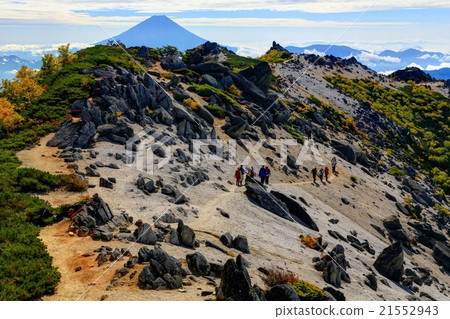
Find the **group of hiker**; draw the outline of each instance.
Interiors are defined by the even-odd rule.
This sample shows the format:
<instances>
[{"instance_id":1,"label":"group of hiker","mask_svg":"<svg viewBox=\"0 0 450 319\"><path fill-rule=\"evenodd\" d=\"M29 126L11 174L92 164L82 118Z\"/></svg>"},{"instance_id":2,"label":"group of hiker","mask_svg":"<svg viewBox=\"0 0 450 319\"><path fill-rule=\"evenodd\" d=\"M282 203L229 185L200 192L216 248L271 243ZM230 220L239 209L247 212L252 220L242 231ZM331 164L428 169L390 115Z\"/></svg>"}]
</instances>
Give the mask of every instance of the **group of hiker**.
<instances>
[{"instance_id":1,"label":"group of hiker","mask_svg":"<svg viewBox=\"0 0 450 319\"><path fill-rule=\"evenodd\" d=\"M328 167L326 165L324 168L320 168L319 171L315 166L311 171L311 173L313 178L313 182L316 183L316 177L319 177L320 180L323 184L323 179L325 176L325 181L328 182L328 177L330 173L330 171ZM336 175L336 168L337 162L336 157L333 157L331 161L332 171L333 175Z\"/></svg>"},{"instance_id":2,"label":"group of hiker","mask_svg":"<svg viewBox=\"0 0 450 319\"><path fill-rule=\"evenodd\" d=\"M241 166L237 168L235 172L236 185L238 186L242 186L245 176L247 176L253 179L255 178L256 174L256 172L252 166L247 172L245 169L242 164ZM259 171L258 177L259 175L261 183L262 184L269 184L269 178L271 174L271 172L268 166L262 166Z\"/></svg>"},{"instance_id":3,"label":"group of hiker","mask_svg":"<svg viewBox=\"0 0 450 319\"><path fill-rule=\"evenodd\" d=\"M252 166L248 171L241 165L235 171L236 186L242 186L245 176L247 176L253 179L255 178L256 172ZM326 166L318 170L315 166L311 171L311 173L313 178L313 182L316 183L317 176L323 184L324 177L326 182L328 182L328 178L330 174L330 169ZM260 177L260 182L263 186L265 184L268 185L269 183L269 179L271 172L268 166L263 166L260 168L258 176ZM336 176L336 168L337 162L336 157L333 157L331 161L332 173Z\"/></svg>"}]
</instances>

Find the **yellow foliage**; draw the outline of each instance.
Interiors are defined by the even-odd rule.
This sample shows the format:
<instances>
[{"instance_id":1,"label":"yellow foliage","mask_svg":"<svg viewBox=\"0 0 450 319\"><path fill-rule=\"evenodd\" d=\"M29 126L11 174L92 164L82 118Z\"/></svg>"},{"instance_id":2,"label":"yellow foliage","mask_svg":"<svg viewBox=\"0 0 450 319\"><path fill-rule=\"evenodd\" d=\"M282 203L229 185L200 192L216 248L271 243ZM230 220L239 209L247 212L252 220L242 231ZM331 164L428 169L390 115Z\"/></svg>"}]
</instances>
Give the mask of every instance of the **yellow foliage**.
<instances>
[{"instance_id":1,"label":"yellow foliage","mask_svg":"<svg viewBox=\"0 0 450 319\"><path fill-rule=\"evenodd\" d=\"M22 116L15 112L14 107L14 105L9 102L6 98L0 98L0 124L3 124L9 130L11 130L17 127L23 120Z\"/></svg>"},{"instance_id":2,"label":"yellow foliage","mask_svg":"<svg viewBox=\"0 0 450 319\"><path fill-rule=\"evenodd\" d=\"M36 73L34 70L29 69L24 65L17 73L13 81L3 81L4 92L4 96L10 101L16 104L19 108L25 107L35 100L40 97L43 92L43 88L34 80Z\"/></svg>"},{"instance_id":3,"label":"yellow foliage","mask_svg":"<svg viewBox=\"0 0 450 319\"><path fill-rule=\"evenodd\" d=\"M184 105L190 108L195 111L199 110L198 109L198 103L193 100L190 98L183 100L183 105Z\"/></svg>"},{"instance_id":4,"label":"yellow foliage","mask_svg":"<svg viewBox=\"0 0 450 319\"><path fill-rule=\"evenodd\" d=\"M308 236L305 236L301 237L301 242L306 246L312 249L314 249L318 248L318 238L313 237L306 235Z\"/></svg>"},{"instance_id":5,"label":"yellow foliage","mask_svg":"<svg viewBox=\"0 0 450 319\"><path fill-rule=\"evenodd\" d=\"M228 92L235 96L240 97L242 95L242 91L237 88L233 83L228 89Z\"/></svg>"}]
</instances>

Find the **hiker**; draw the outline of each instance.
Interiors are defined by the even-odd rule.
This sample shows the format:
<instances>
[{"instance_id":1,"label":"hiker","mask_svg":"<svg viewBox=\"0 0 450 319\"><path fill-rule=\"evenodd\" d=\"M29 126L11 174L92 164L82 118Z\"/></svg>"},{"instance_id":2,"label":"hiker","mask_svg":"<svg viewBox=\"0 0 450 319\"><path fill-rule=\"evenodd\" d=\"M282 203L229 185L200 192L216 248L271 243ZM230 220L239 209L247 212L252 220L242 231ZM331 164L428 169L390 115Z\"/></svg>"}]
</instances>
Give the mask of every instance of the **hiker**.
<instances>
[{"instance_id":1,"label":"hiker","mask_svg":"<svg viewBox=\"0 0 450 319\"><path fill-rule=\"evenodd\" d=\"M266 171L264 167L265 166L262 166L259 172L259 176L261 179L261 184L264 184L265 183L266 175Z\"/></svg>"},{"instance_id":2,"label":"hiker","mask_svg":"<svg viewBox=\"0 0 450 319\"><path fill-rule=\"evenodd\" d=\"M268 186L269 182L269 178L271 174L271 172L268 166L266 166L265 171L265 176L266 174L265 180L265 182Z\"/></svg>"},{"instance_id":3,"label":"hiker","mask_svg":"<svg viewBox=\"0 0 450 319\"><path fill-rule=\"evenodd\" d=\"M325 178L326 182L328 182L329 168L327 167L326 166L324 170Z\"/></svg>"},{"instance_id":4,"label":"hiker","mask_svg":"<svg viewBox=\"0 0 450 319\"><path fill-rule=\"evenodd\" d=\"M248 175L253 179L255 176L255 171L253 167L252 166L249 170Z\"/></svg>"},{"instance_id":5,"label":"hiker","mask_svg":"<svg viewBox=\"0 0 450 319\"><path fill-rule=\"evenodd\" d=\"M322 168L320 168L318 175L321 182L323 183L324 169Z\"/></svg>"},{"instance_id":6,"label":"hiker","mask_svg":"<svg viewBox=\"0 0 450 319\"><path fill-rule=\"evenodd\" d=\"M235 172L236 186L239 186L240 178L241 180L241 175L239 167L238 167Z\"/></svg>"},{"instance_id":7,"label":"hiker","mask_svg":"<svg viewBox=\"0 0 450 319\"><path fill-rule=\"evenodd\" d=\"M332 172L335 176L336 174L336 168L337 162L336 157L333 157L331 161L332 168Z\"/></svg>"},{"instance_id":8,"label":"hiker","mask_svg":"<svg viewBox=\"0 0 450 319\"><path fill-rule=\"evenodd\" d=\"M242 183L244 179L244 177L247 173L245 169L244 170L243 165L240 165L239 171L240 175L239 184L238 186L242 186Z\"/></svg>"},{"instance_id":9,"label":"hiker","mask_svg":"<svg viewBox=\"0 0 450 319\"><path fill-rule=\"evenodd\" d=\"M316 182L317 169L315 166L311 171L313 179L314 185Z\"/></svg>"}]
</instances>

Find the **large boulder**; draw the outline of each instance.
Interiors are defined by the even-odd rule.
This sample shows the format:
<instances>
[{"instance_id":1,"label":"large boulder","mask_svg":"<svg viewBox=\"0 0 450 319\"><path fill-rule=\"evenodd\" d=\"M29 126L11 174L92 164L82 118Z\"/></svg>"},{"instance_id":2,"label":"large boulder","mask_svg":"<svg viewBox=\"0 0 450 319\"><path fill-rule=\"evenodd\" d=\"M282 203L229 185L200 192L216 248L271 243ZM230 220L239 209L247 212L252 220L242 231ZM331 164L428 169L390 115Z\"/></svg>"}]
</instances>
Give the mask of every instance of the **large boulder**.
<instances>
[{"instance_id":1,"label":"large boulder","mask_svg":"<svg viewBox=\"0 0 450 319\"><path fill-rule=\"evenodd\" d=\"M403 263L404 259L404 255L401 242L397 242L392 245L388 247L383 250L375 261L374 266L378 271L382 275L391 280L398 282L400 281L404 273L404 268Z\"/></svg>"},{"instance_id":2,"label":"large boulder","mask_svg":"<svg viewBox=\"0 0 450 319\"><path fill-rule=\"evenodd\" d=\"M194 275L201 276L208 276L210 272L211 267L210 265L204 256L198 252L193 253L195 254L190 254L186 255L186 259L189 269Z\"/></svg>"},{"instance_id":3,"label":"large boulder","mask_svg":"<svg viewBox=\"0 0 450 319\"><path fill-rule=\"evenodd\" d=\"M260 89L253 83L248 80L243 76L242 75L231 72L230 73L230 77L231 77L233 81L243 93L246 96L252 99L257 102L263 102L266 100L266 96L264 92Z\"/></svg>"},{"instance_id":4,"label":"large boulder","mask_svg":"<svg viewBox=\"0 0 450 319\"><path fill-rule=\"evenodd\" d=\"M332 140L331 142L331 146L337 151L336 154L343 158L345 160L351 163L351 164L356 165L357 161L356 155L354 150L352 146L346 143L340 142L341 141Z\"/></svg>"},{"instance_id":5,"label":"large boulder","mask_svg":"<svg viewBox=\"0 0 450 319\"><path fill-rule=\"evenodd\" d=\"M300 301L300 298L298 294L295 289L291 286L286 284L282 284L270 288L267 292L265 296L268 301Z\"/></svg>"},{"instance_id":6,"label":"large boulder","mask_svg":"<svg viewBox=\"0 0 450 319\"><path fill-rule=\"evenodd\" d=\"M253 83L260 89L264 92L267 93L271 83L271 78L272 72L270 67L267 62L261 62L255 66L247 68L239 72L239 74L243 75L245 78Z\"/></svg>"},{"instance_id":7,"label":"large boulder","mask_svg":"<svg viewBox=\"0 0 450 319\"><path fill-rule=\"evenodd\" d=\"M302 206L298 202L287 196L279 192L271 190L270 194L274 196L279 200L285 204L290 214L295 218L299 219L303 223L307 225L311 230L320 231L317 225L314 221Z\"/></svg>"},{"instance_id":8,"label":"large boulder","mask_svg":"<svg viewBox=\"0 0 450 319\"><path fill-rule=\"evenodd\" d=\"M203 83L207 84L213 87L220 89L224 89L223 85L219 82L212 76L208 74L203 74L201 77Z\"/></svg>"},{"instance_id":9,"label":"large boulder","mask_svg":"<svg viewBox=\"0 0 450 319\"><path fill-rule=\"evenodd\" d=\"M178 223L177 231L180 242L183 245L191 248L195 248L195 238L196 240L195 232L188 226L184 225L183 221L180 220Z\"/></svg>"},{"instance_id":10,"label":"large boulder","mask_svg":"<svg viewBox=\"0 0 450 319\"><path fill-rule=\"evenodd\" d=\"M217 300L247 301L256 301L261 300L257 290L252 287L250 277L244 264L243 258L240 254L236 260L232 259L227 260L222 271L220 286L216 288L216 296Z\"/></svg>"},{"instance_id":11,"label":"large boulder","mask_svg":"<svg viewBox=\"0 0 450 319\"><path fill-rule=\"evenodd\" d=\"M134 233L133 235L135 236L137 242L139 243L151 245L155 245L157 242L157 237L155 233L152 229L150 225L146 223L137 228Z\"/></svg>"},{"instance_id":12,"label":"large boulder","mask_svg":"<svg viewBox=\"0 0 450 319\"><path fill-rule=\"evenodd\" d=\"M167 254L165 251L158 247L153 250L150 250L146 247L142 247L138 254L139 258L139 262L149 262L149 266L144 267L139 276L138 286L142 289L156 289L160 288L173 289L179 289L182 285L182 275L181 264L173 257Z\"/></svg>"},{"instance_id":13,"label":"large boulder","mask_svg":"<svg viewBox=\"0 0 450 319\"><path fill-rule=\"evenodd\" d=\"M254 201L258 205L263 208L273 213L282 218L292 221L292 217L288 213L289 211L286 205L275 197L269 193L264 190L260 185L256 183L251 182L246 184L246 194L250 200Z\"/></svg>"},{"instance_id":14,"label":"large boulder","mask_svg":"<svg viewBox=\"0 0 450 319\"><path fill-rule=\"evenodd\" d=\"M342 245L338 244L333 249L330 254L324 257L325 266L325 270L323 272L324 281L337 287L341 286L342 280L346 282L350 282L350 278L346 271L347 265L345 254L345 250Z\"/></svg>"},{"instance_id":15,"label":"large boulder","mask_svg":"<svg viewBox=\"0 0 450 319\"><path fill-rule=\"evenodd\" d=\"M444 268L450 271L450 250L448 246L447 246L443 243L438 242L434 247L433 251L433 255L436 260L442 265L444 266Z\"/></svg>"},{"instance_id":16,"label":"large boulder","mask_svg":"<svg viewBox=\"0 0 450 319\"><path fill-rule=\"evenodd\" d=\"M57 147L63 149L68 147L81 148L87 148L92 146L94 141L94 137L96 133L96 129L94 123L82 121L78 122L67 121L62 125L52 139L49 140L46 145L50 147Z\"/></svg>"},{"instance_id":17,"label":"large boulder","mask_svg":"<svg viewBox=\"0 0 450 319\"><path fill-rule=\"evenodd\" d=\"M247 239L246 237L242 235L238 235L238 236L234 238L233 243L233 247L238 250L245 253L249 254L250 252Z\"/></svg>"},{"instance_id":18,"label":"large boulder","mask_svg":"<svg viewBox=\"0 0 450 319\"><path fill-rule=\"evenodd\" d=\"M393 230L402 229L402 226L400 222L398 217L394 215L391 215L383 220L383 224L387 230Z\"/></svg>"}]
</instances>

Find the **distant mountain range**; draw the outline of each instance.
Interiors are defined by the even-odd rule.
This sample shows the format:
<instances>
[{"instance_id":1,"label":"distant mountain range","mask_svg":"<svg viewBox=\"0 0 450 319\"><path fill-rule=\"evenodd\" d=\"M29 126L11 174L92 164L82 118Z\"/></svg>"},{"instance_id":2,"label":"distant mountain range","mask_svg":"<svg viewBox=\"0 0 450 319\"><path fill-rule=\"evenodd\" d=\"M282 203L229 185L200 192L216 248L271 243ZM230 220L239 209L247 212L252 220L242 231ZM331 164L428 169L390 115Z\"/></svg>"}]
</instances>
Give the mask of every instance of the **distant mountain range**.
<instances>
[{"instance_id":1,"label":"distant mountain range","mask_svg":"<svg viewBox=\"0 0 450 319\"><path fill-rule=\"evenodd\" d=\"M39 69L41 66L41 61L29 60L21 58L15 55L6 55L4 56L0 56L0 79L12 79L15 75L22 65L26 65L28 68L35 69Z\"/></svg>"},{"instance_id":2,"label":"distant mountain range","mask_svg":"<svg viewBox=\"0 0 450 319\"><path fill-rule=\"evenodd\" d=\"M335 45L333 46L320 44L303 47L290 46L284 47L291 53L305 54L330 55L342 58L347 58L354 57L361 63L366 65L377 72L388 73L410 66L417 67L437 79L450 79L450 68L446 66L450 65L450 55L437 52L423 51L415 49L410 49L399 51L385 50L379 53L356 49L346 46Z\"/></svg>"},{"instance_id":3,"label":"distant mountain range","mask_svg":"<svg viewBox=\"0 0 450 319\"><path fill-rule=\"evenodd\" d=\"M355 57L359 62L378 72L391 73L409 66L417 67L437 79L450 79L450 55L437 52L424 51L412 49L397 52L391 50L387 50L377 53L365 50L355 49L348 46L319 44L303 47L289 46L285 47L289 52L324 55L325 54L343 58ZM191 49L208 41L196 35L179 25L166 16L153 16L122 33L114 37L128 47L135 46L162 47L166 45L176 46L181 51ZM0 78L12 78L21 65L26 65L31 68L40 68L40 57L30 52L20 52L0 52ZM238 48L225 46L229 49L236 52ZM104 40L96 44L107 44L109 40Z\"/></svg>"},{"instance_id":4,"label":"distant mountain range","mask_svg":"<svg viewBox=\"0 0 450 319\"><path fill-rule=\"evenodd\" d=\"M162 47L168 45L174 46L183 51L194 48L201 44L205 43L207 40L196 35L182 27L163 14L162 16L153 16L128 30L114 37L117 40L119 40L128 47L133 46ZM107 44L109 39L105 39L97 44Z\"/></svg>"}]
</instances>

